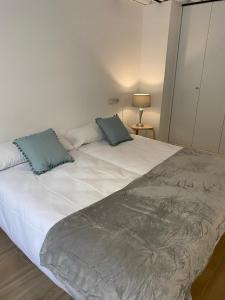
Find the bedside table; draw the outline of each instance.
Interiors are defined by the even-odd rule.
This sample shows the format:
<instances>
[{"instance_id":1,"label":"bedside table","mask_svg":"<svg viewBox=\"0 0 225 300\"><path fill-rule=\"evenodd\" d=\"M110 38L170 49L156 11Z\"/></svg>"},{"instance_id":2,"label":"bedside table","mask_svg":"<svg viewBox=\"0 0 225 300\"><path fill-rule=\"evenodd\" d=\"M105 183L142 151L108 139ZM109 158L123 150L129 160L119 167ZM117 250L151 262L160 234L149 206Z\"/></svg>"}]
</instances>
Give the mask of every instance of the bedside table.
<instances>
[{"instance_id":1,"label":"bedside table","mask_svg":"<svg viewBox=\"0 0 225 300\"><path fill-rule=\"evenodd\" d=\"M148 130L152 131L153 137L153 139L156 139L155 132L154 128L151 126L147 124L143 124L145 125L142 127L136 125L132 125L131 127L135 132L136 135L138 135L140 130Z\"/></svg>"}]
</instances>

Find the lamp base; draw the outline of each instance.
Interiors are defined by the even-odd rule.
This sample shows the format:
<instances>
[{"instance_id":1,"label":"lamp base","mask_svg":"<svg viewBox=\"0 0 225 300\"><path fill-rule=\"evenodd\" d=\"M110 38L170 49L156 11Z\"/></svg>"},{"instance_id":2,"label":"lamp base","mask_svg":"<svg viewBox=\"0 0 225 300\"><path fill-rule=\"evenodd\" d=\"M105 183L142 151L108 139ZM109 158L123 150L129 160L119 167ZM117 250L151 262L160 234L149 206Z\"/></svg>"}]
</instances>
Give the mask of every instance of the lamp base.
<instances>
[{"instance_id":1,"label":"lamp base","mask_svg":"<svg viewBox=\"0 0 225 300\"><path fill-rule=\"evenodd\" d=\"M137 123L136 126L139 127L144 127L144 124L142 123Z\"/></svg>"},{"instance_id":2,"label":"lamp base","mask_svg":"<svg viewBox=\"0 0 225 300\"><path fill-rule=\"evenodd\" d=\"M144 112L143 108L139 108L139 123L136 124L137 127L144 127L143 123L142 122L143 110Z\"/></svg>"}]
</instances>

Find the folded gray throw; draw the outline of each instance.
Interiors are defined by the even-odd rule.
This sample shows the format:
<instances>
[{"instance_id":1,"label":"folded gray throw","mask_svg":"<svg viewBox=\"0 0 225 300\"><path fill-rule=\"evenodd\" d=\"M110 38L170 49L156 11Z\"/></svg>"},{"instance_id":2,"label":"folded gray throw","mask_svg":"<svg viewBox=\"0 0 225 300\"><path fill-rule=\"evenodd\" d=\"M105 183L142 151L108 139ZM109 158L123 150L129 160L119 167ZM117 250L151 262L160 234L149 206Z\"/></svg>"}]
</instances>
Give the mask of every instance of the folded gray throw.
<instances>
[{"instance_id":1,"label":"folded gray throw","mask_svg":"<svg viewBox=\"0 0 225 300\"><path fill-rule=\"evenodd\" d=\"M216 243L225 230L225 158L216 155L183 149L145 175L136 180L120 191L115 193L93 205L71 215L56 224L48 233L40 253L41 265L50 270L67 288L71 288L71 294L78 300L84 299L121 300L165 300L186 299L190 294L191 285L195 277L202 271L214 249ZM75 295L72 290L76 291Z\"/></svg>"}]
</instances>

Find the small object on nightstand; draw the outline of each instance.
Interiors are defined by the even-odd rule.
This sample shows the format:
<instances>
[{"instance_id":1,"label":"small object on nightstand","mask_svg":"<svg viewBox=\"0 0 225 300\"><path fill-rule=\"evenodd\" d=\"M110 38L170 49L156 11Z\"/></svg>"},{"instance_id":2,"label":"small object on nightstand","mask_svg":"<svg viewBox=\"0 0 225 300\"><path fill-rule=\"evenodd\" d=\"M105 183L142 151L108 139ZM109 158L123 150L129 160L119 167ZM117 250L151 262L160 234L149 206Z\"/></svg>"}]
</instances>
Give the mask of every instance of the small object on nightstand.
<instances>
[{"instance_id":1,"label":"small object on nightstand","mask_svg":"<svg viewBox=\"0 0 225 300\"><path fill-rule=\"evenodd\" d=\"M136 135L138 135L140 130L148 130L152 131L153 135L153 139L156 139L155 132L154 128L152 126L145 124L143 124L143 126L132 125L131 127L135 132Z\"/></svg>"},{"instance_id":2,"label":"small object on nightstand","mask_svg":"<svg viewBox=\"0 0 225 300\"><path fill-rule=\"evenodd\" d=\"M142 122L142 118L144 110L144 108L152 106L151 105L151 98L150 94L134 94L133 97L132 106L135 107L139 108L139 122L135 125L138 127L142 127L145 125Z\"/></svg>"}]
</instances>

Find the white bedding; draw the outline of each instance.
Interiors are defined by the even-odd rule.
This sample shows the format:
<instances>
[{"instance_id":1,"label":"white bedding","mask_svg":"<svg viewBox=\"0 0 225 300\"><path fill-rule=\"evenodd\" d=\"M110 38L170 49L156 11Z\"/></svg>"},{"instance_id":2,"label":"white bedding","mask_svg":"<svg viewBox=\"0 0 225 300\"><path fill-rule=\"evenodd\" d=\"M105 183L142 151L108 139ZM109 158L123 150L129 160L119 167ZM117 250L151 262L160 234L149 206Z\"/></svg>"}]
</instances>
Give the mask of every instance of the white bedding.
<instances>
[{"instance_id":1,"label":"white bedding","mask_svg":"<svg viewBox=\"0 0 225 300\"><path fill-rule=\"evenodd\" d=\"M109 146L105 141L101 141L89 144L82 147L77 151L71 152L75 159L75 163L63 165L47 173L40 176L33 175L28 164L23 164L13 168L0 172L0 226L14 242L30 259L35 264L60 286L59 282L46 270L40 267L39 258L39 252L46 235L50 228L59 221L69 215L87 206L100 200L118 190L124 187L136 178L144 174L177 152L181 148L175 146L144 138L138 136L134 136L134 140L121 144L116 147Z\"/></svg>"}]
</instances>

